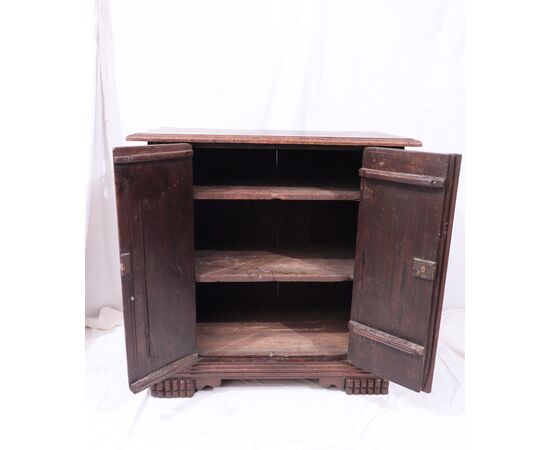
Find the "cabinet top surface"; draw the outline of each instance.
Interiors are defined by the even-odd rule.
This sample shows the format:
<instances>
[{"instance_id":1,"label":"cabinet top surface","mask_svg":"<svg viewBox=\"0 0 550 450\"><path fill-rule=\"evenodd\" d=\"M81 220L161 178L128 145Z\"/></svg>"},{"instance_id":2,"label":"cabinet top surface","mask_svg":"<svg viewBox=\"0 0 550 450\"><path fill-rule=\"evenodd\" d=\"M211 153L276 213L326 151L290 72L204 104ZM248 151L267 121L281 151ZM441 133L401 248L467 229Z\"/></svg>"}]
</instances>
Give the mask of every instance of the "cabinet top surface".
<instances>
[{"instance_id":1,"label":"cabinet top surface","mask_svg":"<svg viewBox=\"0 0 550 450\"><path fill-rule=\"evenodd\" d=\"M174 142L235 144L316 145L369 146L394 147L419 147L423 144L418 140L377 132L340 131L336 132L314 131L251 130L205 129L189 129L165 127L127 136L127 141L143 141L165 143Z\"/></svg>"}]
</instances>

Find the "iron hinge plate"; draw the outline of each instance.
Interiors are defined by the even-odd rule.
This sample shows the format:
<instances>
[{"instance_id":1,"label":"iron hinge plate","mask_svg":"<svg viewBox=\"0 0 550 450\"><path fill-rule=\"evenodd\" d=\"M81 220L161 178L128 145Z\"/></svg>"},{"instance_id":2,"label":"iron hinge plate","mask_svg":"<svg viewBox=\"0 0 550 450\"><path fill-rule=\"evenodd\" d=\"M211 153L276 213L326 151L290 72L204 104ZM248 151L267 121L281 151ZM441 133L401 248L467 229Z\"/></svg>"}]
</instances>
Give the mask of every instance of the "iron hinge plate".
<instances>
[{"instance_id":1,"label":"iron hinge plate","mask_svg":"<svg viewBox=\"0 0 550 450\"><path fill-rule=\"evenodd\" d=\"M413 258L413 276L419 278L429 280L434 280L435 278L437 266L437 262L426 260L419 258Z\"/></svg>"},{"instance_id":2,"label":"iron hinge plate","mask_svg":"<svg viewBox=\"0 0 550 450\"><path fill-rule=\"evenodd\" d=\"M131 271L131 259L130 254L131 253L128 252L120 254L120 266L121 276L123 276L130 275Z\"/></svg>"}]
</instances>

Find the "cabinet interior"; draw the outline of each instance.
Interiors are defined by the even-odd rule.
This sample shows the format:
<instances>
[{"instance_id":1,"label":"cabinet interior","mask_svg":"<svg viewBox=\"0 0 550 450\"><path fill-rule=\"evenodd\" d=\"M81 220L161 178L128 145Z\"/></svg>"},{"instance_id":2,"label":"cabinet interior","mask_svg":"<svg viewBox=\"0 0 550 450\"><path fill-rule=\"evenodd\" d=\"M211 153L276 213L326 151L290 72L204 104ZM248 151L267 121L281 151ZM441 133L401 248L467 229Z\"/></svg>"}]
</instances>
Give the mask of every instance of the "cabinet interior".
<instances>
[{"instance_id":1,"label":"cabinet interior","mask_svg":"<svg viewBox=\"0 0 550 450\"><path fill-rule=\"evenodd\" d=\"M194 149L193 174L194 178L195 260L198 347L199 355L219 357L264 356L331 358L345 357L347 351L348 333L347 324L350 313L359 192L359 170L362 153L359 148L319 148L257 146L252 148L235 148L197 145Z\"/></svg>"}]
</instances>

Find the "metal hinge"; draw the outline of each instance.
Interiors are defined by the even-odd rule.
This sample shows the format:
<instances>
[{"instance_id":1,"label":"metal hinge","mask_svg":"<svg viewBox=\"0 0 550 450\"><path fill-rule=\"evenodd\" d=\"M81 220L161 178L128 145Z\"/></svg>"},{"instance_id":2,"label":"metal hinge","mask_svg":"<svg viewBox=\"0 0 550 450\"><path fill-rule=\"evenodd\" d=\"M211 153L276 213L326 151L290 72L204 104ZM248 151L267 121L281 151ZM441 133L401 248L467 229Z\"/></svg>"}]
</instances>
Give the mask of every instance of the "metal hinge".
<instances>
[{"instance_id":1,"label":"metal hinge","mask_svg":"<svg viewBox=\"0 0 550 450\"><path fill-rule=\"evenodd\" d=\"M128 252L126 253L122 253L120 256L120 266L121 276L123 276L130 275L131 271L131 260L130 253Z\"/></svg>"},{"instance_id":2,"label":"metal hinge","mask_svg":"<svg viewBox=\"0 0 550 450\"><path fill-rule=\"evenodd\" d=\"M429 280L434 280L435 278L437 266L437 262L422 259L418 258L413 258L413 276L419 278Z\"/></svg>"}]
</instances>

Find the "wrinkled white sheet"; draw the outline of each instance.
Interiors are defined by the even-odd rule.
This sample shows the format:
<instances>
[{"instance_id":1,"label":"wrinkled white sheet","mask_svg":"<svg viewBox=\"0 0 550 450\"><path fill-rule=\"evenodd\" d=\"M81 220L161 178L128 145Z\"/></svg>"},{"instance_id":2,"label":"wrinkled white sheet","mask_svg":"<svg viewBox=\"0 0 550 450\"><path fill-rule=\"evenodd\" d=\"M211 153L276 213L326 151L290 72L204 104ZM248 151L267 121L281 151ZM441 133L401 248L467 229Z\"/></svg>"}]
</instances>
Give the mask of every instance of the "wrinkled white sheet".
<instances>
[{"instance_id":1,"label":"wrinkled white sheet","mask_svg":"<svg viewBox=\"0 0 550 450\"><path fill-rule=\"evenodd\" d=\"M464 310L450 310L443 313L433 390L431 394L418 394L391 383L388 396L349 396L341 391L321 388L313 381L226 381L220 388L197 392L191 399L155 399L146 391L134 396L127 387L123 329L120 325L109 331L86 329L87 391L89 418L89 449L147 449L226 450L301 449L314 450L399 449L457 449L463 447L464 403Z\"/></svg>"}]
</instances>

